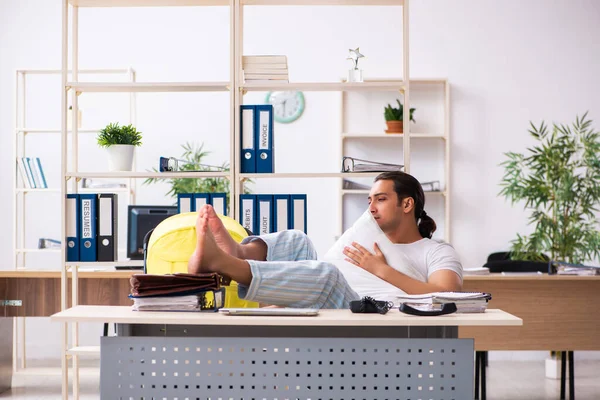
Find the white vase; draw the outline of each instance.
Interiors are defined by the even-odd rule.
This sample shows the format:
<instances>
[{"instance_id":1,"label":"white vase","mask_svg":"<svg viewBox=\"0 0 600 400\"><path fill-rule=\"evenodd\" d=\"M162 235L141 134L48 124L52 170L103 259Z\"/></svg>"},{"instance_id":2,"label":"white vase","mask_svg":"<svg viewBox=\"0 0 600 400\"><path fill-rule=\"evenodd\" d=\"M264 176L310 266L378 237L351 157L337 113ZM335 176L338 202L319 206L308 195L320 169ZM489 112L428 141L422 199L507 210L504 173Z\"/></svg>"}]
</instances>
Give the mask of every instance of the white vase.
<instances>
[{"instance_id":1,"label":"white vase","mask_svg":"<svg viewBox=\"0 0 600 400\"><path fill-rule=\"evenodd\" d=\"M109 171L113 172L116 171L131 171L133 166L133 158L134 154L135 146L131 145L112 145L107 147L109 166Z\"/></svg>"}]
</instances>

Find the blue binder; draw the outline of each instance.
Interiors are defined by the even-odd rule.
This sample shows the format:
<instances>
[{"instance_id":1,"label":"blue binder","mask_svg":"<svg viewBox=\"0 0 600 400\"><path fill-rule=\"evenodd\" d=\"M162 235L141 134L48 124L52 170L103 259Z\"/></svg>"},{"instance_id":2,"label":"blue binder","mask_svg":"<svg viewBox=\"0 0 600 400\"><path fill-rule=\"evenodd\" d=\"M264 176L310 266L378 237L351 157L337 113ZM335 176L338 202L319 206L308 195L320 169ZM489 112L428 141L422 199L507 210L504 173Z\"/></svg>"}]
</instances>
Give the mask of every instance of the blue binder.
<instances>
[{"instance_id":1,"label":"blue binder","mask_svg":"<svg viewBox=\"0 0 600 400\"><path fill-rule=\"evenodd\" d=\"M267 234L273 232L273 222L272 218L273 214L273 196L261 194L262 195L257 195L257 208L258 234L261 235Z\"/></svg>"},{"instance_id":2,"label":"blue binder","mask_svg":"<svg viewBox=\"0 0 600 400\"><path fill-rule=\"evenodd\" d=\"M216 193L211 193L210 196L210 203L213 207L214 208L216 213L219 214L226 216L227 214L227 197L226 193L222 192L218 192Z\"/></svg>"},{"instance_id":3,"label":"blue binder","mask_svg":"<svg viewBox=\"0 0 600 400\"><path fill-rule=\"evenodd\" d=\"M87 262L93 262L97 261L97 245L96 241L97 235L97 194L79 194L80 214L79 238L80 238L80 261Z\"/></svg>"},{"instance_id":4,"label":"blue binder","mask_svg":"<svg viewBox=\"0 0 600 400\"><path fill-rule=\"evenodd\" d=\"M179 193L177 197L178 197L178 199L177 206L178 204L177 212L180 213L192 212L195 211L194 193Z\"/></svg>"},{"instance_id":5,"label":"blue binder","mask_svg":"<svg viewBox=\"0 0 600 400\"><path fill-rule=\"evenodd\" d=\"M241 152L240 173L256 173L256 164L255 135L255 114L256 110L254 105L240 105L240 128Z\"/></svg>"},{"instance_id":6,"label":"blue binder","mask_svg":"<svg viewBox=\"0 0 600 400\"><path fill-rule=\"evenodd\" d=\"M196 211L200 211L201 207L206 204L211 204L210 201L210 194L208 193L194 193L193 196L193 203L191 206L191 210ZM178 204L179 206L179 201Z\"/></svg>"},{"instance_id":7,"label":"blue binder","mask_svg":"<svg viewBox=\"0 0 600 400\"><path fill-rule=\"evenodd\" d=\"M35 158L36 168L38 173L40 177L40 183L42 184L42 188L48 188L47 182L43 170L41 163L41 161L39 157L37 157Z\"/></svg>"},{"instance_id":8,"label":"blue binder","mask_svg":"<svg viewBox=\"0 0 600 400\"><path fill-rule=\"evenodd\" d=\"M80 207L78 194L67 194L65 215L66 221L66 261L71 262L80 261L79 241L80 221Z\"/></svg>"},{"instance_id":9,"label":"blue binder","mask_svg":"<svg viewBox=\"0 0 600 400\"><path fill-rule=\"evenodd\" d=\"M257 200L256 195L250 194L240 194L240 216L239 221L242 226L250 231L257 236L258 233L258 226L256 216L256 208Z\"/></svg>"},{"instance_id":10,"label":"blue binder","mask_svg":"<svg viewBox=\"0 0 600 400\"><path fill-rule=\"evenodd\" d=\"M255 147L257 152L256 159L256 173L274 173L274 157L273 146L274 142L273 137L273 105L257 105L255 112Z\"/></svg>"},{"instance_id":11,"label":"blue binder","mask_svg":"<svg viewBox=\"0 0 600 400\"><path fill-rule=\"evenodd\" d=\"M290 195L280 194L274 194L273 197L273 216L272 218L273 232L279 232L284 231L290 228L289 207L290 199Z\"/></svg>"},{"instance_id":12,"label":"blue binder","mask_svg":"<svg viewBox=\"0 0 600 400\"><path fill-rule=\"evenodd\" d=\"M290 229L295 229L303 231L305 233L307 233L307 194L291 194L290 197Z\"/></svg>"}]
</instances>

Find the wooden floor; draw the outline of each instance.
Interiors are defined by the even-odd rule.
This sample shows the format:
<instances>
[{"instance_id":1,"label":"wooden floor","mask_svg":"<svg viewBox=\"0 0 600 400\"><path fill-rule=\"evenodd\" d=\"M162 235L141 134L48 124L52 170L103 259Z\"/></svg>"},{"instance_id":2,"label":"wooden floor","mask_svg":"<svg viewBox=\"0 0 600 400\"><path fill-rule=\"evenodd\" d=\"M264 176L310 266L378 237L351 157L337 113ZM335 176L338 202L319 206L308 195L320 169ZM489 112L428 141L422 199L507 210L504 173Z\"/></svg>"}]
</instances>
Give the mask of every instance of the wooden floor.
<instances>
[{"instance_id":1,"label":"wooden floor","mask_svg":"<svg viewBox=\"0 0 600 400\"><path fill-rule=\"evenodd\" d=\"M488 371L488 400L559 400L559 381L544 379L544 361L491 361ZM10 391L0 394L0 399L37 400L60 399L61 394L60 381L60 369L35 367L22 370L13 376L13 387ZM576 399L581 400L600 400L600 361L596 360L591 361L583 360L576 363ZM81 377L81 400L99 399L99 379L98 360L92 361L91 366L82 368Z\"/></svg>"}]
</instances>

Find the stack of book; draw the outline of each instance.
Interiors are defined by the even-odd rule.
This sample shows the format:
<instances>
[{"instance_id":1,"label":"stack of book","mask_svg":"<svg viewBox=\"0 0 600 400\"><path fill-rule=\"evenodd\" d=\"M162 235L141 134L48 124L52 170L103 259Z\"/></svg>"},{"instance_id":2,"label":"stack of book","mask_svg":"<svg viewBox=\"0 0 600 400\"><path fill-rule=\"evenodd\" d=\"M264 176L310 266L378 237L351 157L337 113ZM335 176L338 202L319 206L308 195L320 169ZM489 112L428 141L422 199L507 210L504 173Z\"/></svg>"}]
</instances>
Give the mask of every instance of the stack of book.
<instances>
[{"instance_id":1,"label":"stack of book","mask_svg":"<svg viewBox=\"0 0 600 400\"><path fill-rule=\"evenodd\" d=\"M43 189L48 187L42 165L39 157L22 157L17 159L17 164L22 180L24 188L35 189Z\"/></svg>"},{"instance_id":2,"label":"stack of book","mask_svg":"<svg viewBox=\"0 0 600 400\"><path fill-rule=\"evenodd\" d=\"M256 56L243 56L242 62L242 66L244 74L244 78L245 82L266 83L270 82L287 83L289 82L287 61L287 57L284 55L260 55Z\"/></svg>"},{"instance_id":3,"label":"stack of book","mask_svg":"<svg viewBox=\"0 0 600 400\"><path fill-rule=\"evenodd\" d=\"M432 308L448 303L455 303L457 308L457 313L481 313L486 311L488 300L491 300L491 295L487 293L471 292L437 292L433 293L416 295L406 295L398 296L397 302L412 305L424 306L431 305Z\"/></svg>"}]
</instances>

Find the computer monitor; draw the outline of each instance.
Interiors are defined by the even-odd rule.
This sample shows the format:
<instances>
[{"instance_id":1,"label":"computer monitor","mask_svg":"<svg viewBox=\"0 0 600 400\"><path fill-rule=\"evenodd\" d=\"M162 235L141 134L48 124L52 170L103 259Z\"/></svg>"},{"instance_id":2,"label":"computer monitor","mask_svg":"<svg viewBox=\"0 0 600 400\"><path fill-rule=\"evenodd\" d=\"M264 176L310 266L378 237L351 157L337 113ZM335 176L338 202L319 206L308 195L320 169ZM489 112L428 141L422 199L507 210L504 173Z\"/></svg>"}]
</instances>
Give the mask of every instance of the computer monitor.
<instances>
[{"instance_id":1,"label":"computer monitor","mask_svg":"<svg viewBox=\"0 0 600 400\"><path fill-rule=\"evenodd\" d=\"M143 260L143 254L144 238L147 233L158 225L162 221L168 217L177 213L177 206L160 206L128 205L128 217L127 226L128 230L127 239L127 256L132 260Z\"/></svg>"}]
</instances>

